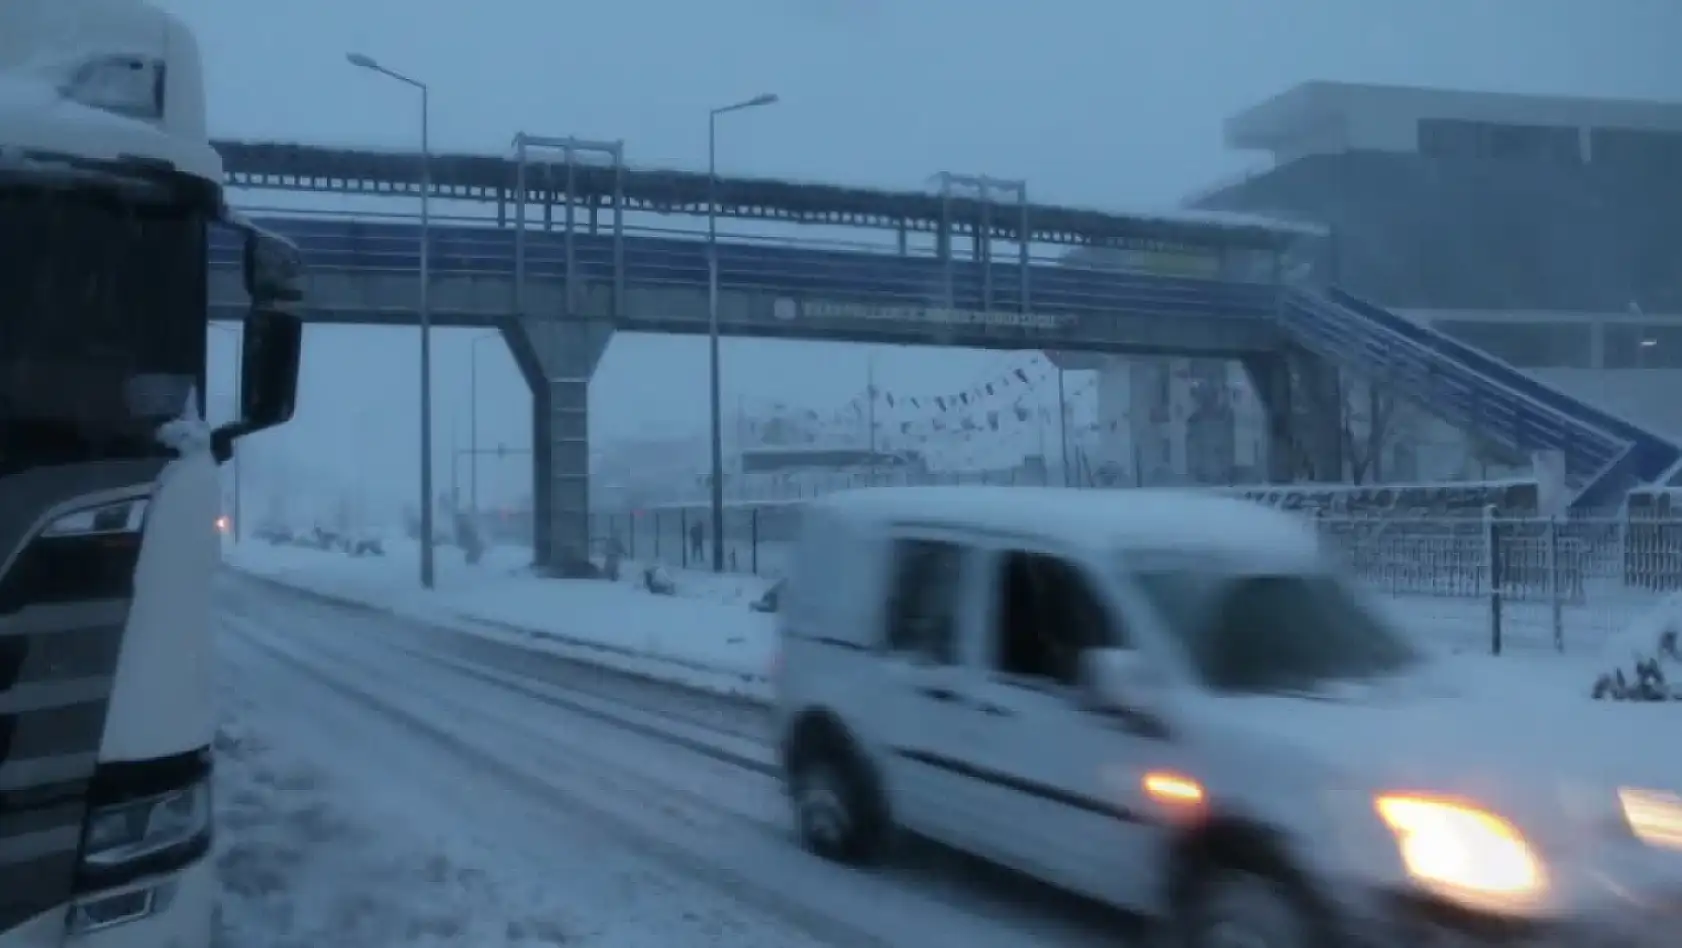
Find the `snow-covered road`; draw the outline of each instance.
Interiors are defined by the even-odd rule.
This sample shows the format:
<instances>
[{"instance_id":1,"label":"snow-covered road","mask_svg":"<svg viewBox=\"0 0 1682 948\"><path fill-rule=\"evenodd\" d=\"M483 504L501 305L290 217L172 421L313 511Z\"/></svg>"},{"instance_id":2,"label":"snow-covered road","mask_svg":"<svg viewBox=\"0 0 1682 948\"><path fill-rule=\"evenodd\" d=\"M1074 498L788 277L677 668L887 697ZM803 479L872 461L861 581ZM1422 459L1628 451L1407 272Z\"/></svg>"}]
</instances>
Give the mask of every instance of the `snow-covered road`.
<instances>
[{"instance_id":1,"label":"snow-covered road","mask_svg":"<svg viewBox=\"0 0 1682 948\"><path fill-rule=\"evenodd\" d=\"M763 712L740 702L688 693L497 643L309 600L229 573L218 588L226 724L219 742L225 942L245 948L306 944L325 946L448 945L754 946L1115 945L1124 922L1108 913L926 847L912 847L889 869L865 872L824 863L796 847L765 742Z\"/></svg>"}]
</instances>

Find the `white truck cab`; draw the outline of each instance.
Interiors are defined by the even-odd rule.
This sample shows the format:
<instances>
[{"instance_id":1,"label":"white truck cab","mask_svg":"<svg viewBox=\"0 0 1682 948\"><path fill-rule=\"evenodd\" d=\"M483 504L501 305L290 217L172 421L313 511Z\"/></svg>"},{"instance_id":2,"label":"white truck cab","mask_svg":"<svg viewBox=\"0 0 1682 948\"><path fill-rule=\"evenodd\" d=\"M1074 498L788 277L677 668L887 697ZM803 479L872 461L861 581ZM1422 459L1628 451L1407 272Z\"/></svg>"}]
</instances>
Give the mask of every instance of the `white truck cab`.
<instances>
[{"instance_id":1,"label":"white truck cab","mask_svg":"<svg viewBox=\"0 0 1682 948\"><path fill-rule=\"evenodd\" d=\"M860 862L880 856L900 828L1170 925L1186 946L1420 945L1426 934L1476 940L1574 928L1641 928L1654 915L1682 911L1682 803L1675 756L1645 754L1586 700L1570 714L1571 733L1548 730L1541 707L1495 705L1451 685L1439 665L1324 558L1311 531L1288 515L1230 498L1162 491L1068 491L1013 488L909 488L842 492L808 506L781 605L775 719L789 793L803 842L824 857Z\"/></svg>"},{"instance_id":2,"label":"white truck cab","mask_svg":"<svg viewBox=\"0 0 1682 948\"><path fill-rule=\"evenodd\" d=\"M224 203L221 160L206 134L204 86L197 42L184 23L141 0L8 0L0 5L0 948L208 948L218 890L212 863L215 710L211 674L211 585L221 557L216 529L221 493L218 470L241 436L287 422L294 410L301 338L302 260L295 248L239 219ZM213 428L204 423L211 236L224 227L242 237L246 312L238 420Z\"/></svg>"}]
</instances>

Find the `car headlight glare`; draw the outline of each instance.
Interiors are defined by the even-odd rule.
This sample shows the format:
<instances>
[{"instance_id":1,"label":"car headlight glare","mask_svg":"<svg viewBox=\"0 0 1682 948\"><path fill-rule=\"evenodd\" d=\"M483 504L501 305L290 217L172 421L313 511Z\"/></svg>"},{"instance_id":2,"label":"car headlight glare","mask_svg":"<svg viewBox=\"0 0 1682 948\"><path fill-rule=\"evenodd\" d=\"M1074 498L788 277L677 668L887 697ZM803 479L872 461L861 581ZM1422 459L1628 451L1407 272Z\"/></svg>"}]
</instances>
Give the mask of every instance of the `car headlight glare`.
<instances>
[{"instance_id":1,"label":"car headlight glare","mask_svg":"<svg viewBox=\"0 0 1682 948\"><path fill-rule=\"evenodd\" d=\"M1517 826L1493 812L1463 801L1417 794L1385 794L1375 798L1376 812L1395 837L1405 871L1421 886L1441 896L1472 907L1502 912L1521 912L1535 907L1547 893L1548 881L1544 864Z\"/></svg>"},{"instance_id":2,"label":"car headlight glare","mask_svg":"<svg viewBox=\"0 0 1682 948\"><path fill-rule=\"evenodd\" d=\"M1682 851L1682 797L1668 792L1625 787L1618 790L1623 817L1631 832L1646 845L1658 848Z\"/></svg>"}]
</instances>

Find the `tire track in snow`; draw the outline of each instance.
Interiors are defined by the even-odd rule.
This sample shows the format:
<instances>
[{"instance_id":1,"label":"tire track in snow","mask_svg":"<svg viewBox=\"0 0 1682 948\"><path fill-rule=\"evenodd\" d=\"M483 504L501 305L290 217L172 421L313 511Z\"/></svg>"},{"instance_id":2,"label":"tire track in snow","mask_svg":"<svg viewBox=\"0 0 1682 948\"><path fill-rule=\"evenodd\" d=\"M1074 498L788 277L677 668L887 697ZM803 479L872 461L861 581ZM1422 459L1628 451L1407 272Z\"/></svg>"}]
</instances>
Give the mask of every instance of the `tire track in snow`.
<instances>
[{"instance_id":1,"label":"tire track in snow","mask_svg":"<svg viewBox=\"0 0 1682 948\"><path fill-rule=\"evenodd\" d=\"M327 688L371 714L401 728L411 739L431 746L441 756L439 771L448 771L450 763L497 777L506 788L530 800L562 808L576 818L581 816L620 845L678 872L755 912L769 916L821 944L844 948L884 948L897 944L815 911L774 891L766 891L738 873L668 839L650 823L679 823L669 806L651 806L646 794L632 794L630 784L606 773L561 786L541 769L566 763L523 742L496 739L502 747L493 751L484 738L496 738L496 731L476 735L471 732L484 724L469 706L430 694L421 699L432 707L424 711L367 683L382 673L358 662L354 668L334 668L300 649L285 647L263 633L241 628L238 633L243 642L321 688ZM603 806L604 798L620 797L618 806ZM419 774L393 775L394 779L415 779ZM477 815L471 810L460 815L471 822ZM344 661L341 654L333 656L335 664Z\"/></svg>"},{"instance_id":2,"label":"tire track in snow","mask_svg":"<svg viewBox=\"0 0 1682 948\"><path fill-rule=\"evenodd\" d=\"M226 570L222 575L230 606L261 609L278 595L295 604L296 610L318 616L327 624L339 623L348 616L379 621L389 643L427 651L552 684L573 691L636 706L640 711L743 737L762 739L769 733L770 717L766 704L746 698L728 696L607 667L496 636L476 635L470 630L396 617L378 610L333 602L313 593L298 590L270 579Z\"/></svg>"}]
</instances>

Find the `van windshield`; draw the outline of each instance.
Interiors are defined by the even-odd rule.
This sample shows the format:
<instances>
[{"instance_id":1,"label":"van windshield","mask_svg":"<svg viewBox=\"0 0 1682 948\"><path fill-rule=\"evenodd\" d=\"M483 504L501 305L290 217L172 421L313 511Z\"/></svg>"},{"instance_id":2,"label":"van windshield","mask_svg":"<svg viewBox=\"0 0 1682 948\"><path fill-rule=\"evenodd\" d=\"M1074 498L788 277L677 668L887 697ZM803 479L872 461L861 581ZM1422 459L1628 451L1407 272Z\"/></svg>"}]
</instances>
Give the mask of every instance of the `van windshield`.
<instances>
[{"instance_id":1,"label":"van windshield","mask_svg":"<svg viewBox=\"0 0 1682 948\"><path fill-rule=\"evenodd\" d=\"M1423 657L1402 633L1388 624L1339 579L1328 573L1248 574L1179 569L1133 572L1137 584L1158 611L1171 633L1181 641L1199 677L1211 690L1246 693L1323 692L1335 685L1393 675L1417 665Z\"/></svg>"}]
</instances>

